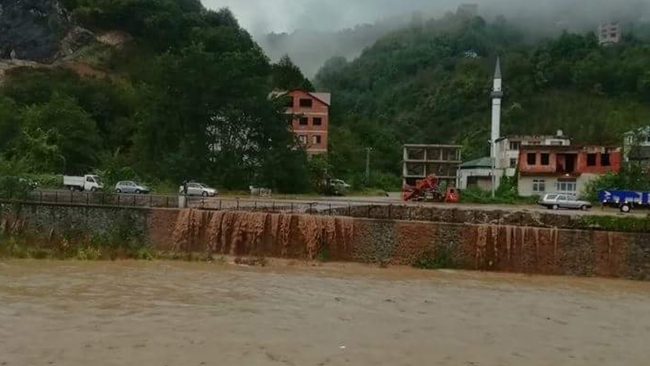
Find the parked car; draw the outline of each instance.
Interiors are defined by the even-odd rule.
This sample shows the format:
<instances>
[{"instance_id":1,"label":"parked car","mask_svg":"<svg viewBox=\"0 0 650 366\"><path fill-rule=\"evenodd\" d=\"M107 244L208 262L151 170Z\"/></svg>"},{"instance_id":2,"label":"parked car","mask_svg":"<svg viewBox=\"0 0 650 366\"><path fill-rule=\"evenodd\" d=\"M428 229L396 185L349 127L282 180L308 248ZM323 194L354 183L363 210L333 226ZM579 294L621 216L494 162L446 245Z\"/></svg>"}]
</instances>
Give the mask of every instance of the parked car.
<instances>
[{"instance_id":1,"label":"parked car","mask_svg":"<svg viewBox=\"0 0 650 366\"><path fill-rule=\"evenodd\" d=\"M120 193L146 194L150 193L150 188L144 185L131 181L121 181L116 184L115 188L115 192L119 194Z\"/></svg>"},{"instance_id":2,"label":"parked car","mask_svg":"<svg viewBox=\"0 0 650 366\"><path fill-rule=\"evenodd\" d=\"M214 197L220 193L216 189L212 188L205 184L201 183L193 182L188 182L187 185L187 192L185 192L185 188L183 184L179 188L179 194L185 194L189 196L193 196Z\"/></svg>"},{"instance_id":3,"label":"parked car","mask_svg":"<svg viewBox=\"0 0 650 366\"><path fill-rule=\"evenodd\" d=\"M557 210L562 209L568 209L581 210L585 211L591 209L592 205L590 202L579 200L575 197L571 195L565 194L546 194L541 197L538 203L543 206L549 209Z\"/></svg>"},{"instance_id":4,"label":"parked car","mask_svg":"<svg viewBox=\"0 0 650 366\"><path fill-rule=\"evenodd\" d=\"M34 190L38 188L38 182L28 178L19 178L19 182L20 184L25 186L30 190Z\"/></svg>"},{"instance_id":5,"label":"parked car","mask_svg":"<svg viewBox=\"0 0 650 366\"><path fill-rule=\"evenodd\" d=\"M322 190L324 194L328 195L339 196L345 196L348 190L352 187L344 181L340 179L326 179L323 184Z\"/></svg>"}]
</instances>

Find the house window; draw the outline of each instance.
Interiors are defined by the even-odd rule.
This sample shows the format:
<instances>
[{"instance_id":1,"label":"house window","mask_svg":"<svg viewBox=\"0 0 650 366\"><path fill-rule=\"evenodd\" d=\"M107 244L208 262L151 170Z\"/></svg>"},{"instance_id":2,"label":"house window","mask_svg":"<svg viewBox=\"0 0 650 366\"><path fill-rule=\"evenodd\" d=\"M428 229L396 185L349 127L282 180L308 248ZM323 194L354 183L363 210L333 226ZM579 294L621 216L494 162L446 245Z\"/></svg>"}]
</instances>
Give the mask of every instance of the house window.
<instances>
[{"instance_id":1,"label":"house window","mask_svg":"<svg viewBox=\"0 0 650 366\"><path fill-rule=\"evenodd\" d=\"M536 179L534 180L533 181L533 192L539 193L543 193L546 192L546 180Z\"/></svg>"},{"instance_id":2,"label":"house window","mask_svg":"<svg viewBox=\"0 0 650 366\"><path fill-rule=\"evenodd\" d=\"M303 117L299 119L299 124L302 126L306 126L308 125L308 121L309 121L308 117Z\"/></svg>"},{"instance_id":3,"label":"house window","mask_svg":"<svg viewBox=\"0 0 650 366\"><path fill-rule=\"evenodd\" d=\"M604 153L605 154L601 154L601 166L607 167L611 166L610 154Z\"/></svg>"},{"instance_id":4,"label":"house window","mask_svg":"<svg viewBox=\"0 0 650 366\"><path fill-rule=\"evenodd\" d=\"M527 156L527 164L530 165L536 165L536 153L528 153Z\"/></svg>"},{"instance_id":5,"label":"house window","mask_svg":"<svg viewBox=\"0 0 650 366\"><path fill-rule=\"evenodd\" d=\"M299 135L299 140L302 145L306 145L307 143L307 136L305 135Z\"/></svg>"},{"instance_id":6,"label":"house window","mask_svg":"<svg viewBox=\"0 0 650 366\"><path fill-rule=\"evenodd\" d=\"M574 181L570 181L568 182L558 182L557 185L558 191L562 193L572 193L572 194L576 193L577 189L577 183Z\"/></svg>"},{"instance_id":7,"label":"house window","mask_svg":"<svg viewBox=\"0 0 650 366\"><path fill-rule=\"evenodd\" d=\"M312 138L313 144L316 145L320 145L322 140L322 137L319 135L313 135Z\"/></svg>"},{"instance_id":8,"label":"house window","mask_svg":"<svg viewBox=\"0 0 650 366\"><path fill-rule=\"evenodd\" d=\"M512 168L516 168L517 166L517 159L513 158L511 159L510 160L510 167Z\"/></svg>"},{"instance_id":9,"label":"house window","mask_svg":"<svg viewBox=\"0 0 650 366\"><path fill-rule=\"evenodd\" d=\"M294 104L294 99L293 97L289 97L288 96L287 101L286 107L289 108L293 108Z\"/></svg>"},{"instance_id":10,"label":"house window","mask_svg":"<svg viewBox=\"0 0 650 366\"><path fill-rule=\"evenodd\" d=\"M550 154L546 153L542 153L544 154L541 154L541 165L546 166L550 165Z\"/></svg>"},{"instance_id":11,"label":"house window","mask_svg":"<svg viewBox=\"0 0 650 366\"><path fill-rule=\"evenodd\" d=\"M510 142L510 150L513 151L519 151L521 144L521 142L516 142L512 141L514 142Z\"/></svg>"},{"instance_id":12,"label":"house window","mask_svg":"<svg viewBox=\"0 0 650 366\"><path fill-rule=\"evenodd\" d=\"M596 154L588 154L587 157L587 166L591 167L596 166L597 156Z\"/></svg>"},{"instance_id":13,"label":"house window","mask_svg":"<svg viewBox=\"0 0 650 366\"><path fill-rule=\"evenodd\" d=\"M318 117L314 117L313 120L313 125L316 126L321 126L322 124L322 118Z\"/></svg>"},{"instance_id":14,"label":"house window","mask_svg":"<svg viewBox=\"0 0 650 366\"><path fill-rule=\"evenodd\" d=\"M300 99L300 107L303 108L312 108L313 102L311 99Z\"/></svg>"}]
</instances>

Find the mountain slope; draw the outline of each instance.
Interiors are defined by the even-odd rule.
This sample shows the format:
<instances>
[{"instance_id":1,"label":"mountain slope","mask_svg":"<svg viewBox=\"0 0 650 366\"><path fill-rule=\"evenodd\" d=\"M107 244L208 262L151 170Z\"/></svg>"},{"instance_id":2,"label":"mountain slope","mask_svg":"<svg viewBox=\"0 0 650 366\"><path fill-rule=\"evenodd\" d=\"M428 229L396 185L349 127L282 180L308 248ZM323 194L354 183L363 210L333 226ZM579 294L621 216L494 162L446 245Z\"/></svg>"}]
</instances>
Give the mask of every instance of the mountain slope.
<instances>
[{"instance_id":1,"label":"mountain slope","mask_svg":"<svg viewBox=\"0 0 650 366\"><path fill-rule=\"evenodd\" d=\"M229 11L208 11L196 0L10 0L13 7L8 14L4 1L0 24L13 32L11 38L5 34L1 46L11 49L8 56L13 59L4 63L7 75L0 90L0 166L11 165L13 173L50 174L86 174L93 171L100 172L108 182L127 179L144 179L154 183L173 185L185 179L203 180L222 187L241 189L253 183L287 191L308 190L306 159L305 151L292 149L294 141L280 103L267 99L275 80L305 80L290 64L273 67L260 48ZM50 44L33 59L52 63L46 64L14 59L31 56L21 48L23 36L14 31L24 28L40 29L24 44L39 44L41 33ZM94 41L70 55L61 51L68 33L83 26L93 32ZM273 77L285 67L291 69L283 78ZM57 19L68 22L56 27L46 19ZM16 13L21 17L20 26L16 25Z\"/></svg>"},{"instance_id":2,"label":"mountain slope","mask_svg":"<svg viewBox=\"0 0 650 366\"><path fill-rule=\"evenodd\" d=\"M650 47L629 34L620 45L607 48L600 47L593 32L583 35L565 33L551 40L527 41L522 32L502 18L490 24L480 18L468 19L449 15L442 19L394 32L382 38L357 59L348 63L340 59L330 60L317 75L317 86L333 92L333 122L338 134L346 136L349 143L374 148L376 167L383 171L398 175L400 171L400 145L404 143L459 143L465 146L464 156L469 159L487 154L490 123L490 91L495 60L498 55L502 57L505 94L502 128L505 134L552 133L561 128L579 143L621 144L621 133L650 120L650 110L645 102L650 95L650 74L645 67L650 61ZM339 174L349 174L362 169L361 161L346 165L340 158ZM332 152L333 159L348 154L346 146L342 146Z\"/></svg>"}]
</instances>

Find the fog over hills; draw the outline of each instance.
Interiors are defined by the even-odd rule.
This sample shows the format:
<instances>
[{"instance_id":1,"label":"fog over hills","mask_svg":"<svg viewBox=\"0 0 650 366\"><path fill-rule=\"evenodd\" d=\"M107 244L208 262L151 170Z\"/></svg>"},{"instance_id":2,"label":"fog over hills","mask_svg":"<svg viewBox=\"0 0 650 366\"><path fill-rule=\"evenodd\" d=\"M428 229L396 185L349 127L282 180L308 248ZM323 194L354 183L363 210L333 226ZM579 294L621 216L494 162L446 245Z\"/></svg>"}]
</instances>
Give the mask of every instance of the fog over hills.
<instances>
[{"instance_id":1,"label":"fog over hills","mask_svg":"<svg viewBox=\"0 0 650 366\"><path fill-rule=\"evenodd\" d=\"M251 32L274 61L285 54L289 54L308 76L313 76L326 60L334 56L343 56L349 59L357 56L366 47L372 44L382 35L413 22L442 17L447 12L454 12L463 1L453 0L408 0L330 0L326 1L308 0L295 1L285 0L203 0L205 5L210 8L229 7L243 26ZM602 21L645 21L650 19L650 0L621 0L617 1L595 0L476 0L471 2L479 5L479 15L489 21L502 14L511 22L519 24L532 34L551 36L566 30L577 32L592 30Z\"/></svg>"}]
</instances>

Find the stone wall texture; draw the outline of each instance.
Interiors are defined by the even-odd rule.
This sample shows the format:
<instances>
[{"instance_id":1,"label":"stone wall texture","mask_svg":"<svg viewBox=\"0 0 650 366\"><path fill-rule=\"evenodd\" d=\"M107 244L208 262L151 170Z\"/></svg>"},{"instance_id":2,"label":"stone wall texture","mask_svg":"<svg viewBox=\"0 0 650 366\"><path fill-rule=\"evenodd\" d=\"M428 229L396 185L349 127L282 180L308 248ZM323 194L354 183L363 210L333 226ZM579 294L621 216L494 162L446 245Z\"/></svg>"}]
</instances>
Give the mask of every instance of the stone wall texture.
<instances>
[{"instance_id":1,"label":"stone wall texture","mask_svg":"<svg viewBox=\"0 0 650 366\"><path fill-rule=\"evenodd\" d=\"M238 256L260 256L307 260L346 261L401 265L412 265L422 259L445 253L447 262L458 269L552 275L595 276L650 280L650 232L617 232L598 230L565 229L496 223L472 223L381 220L348 217L217 211L105 208L98 207L22 206L5 206L0 209L0 233L23 233L39 240L56 240L62 236L77 240L99 235L119 240L125 238L143 240L159 251L179 253L196 252Z\"/></svg>"}]
</instances>

